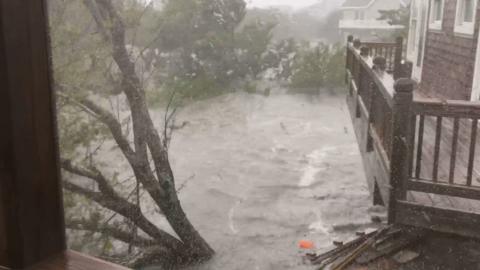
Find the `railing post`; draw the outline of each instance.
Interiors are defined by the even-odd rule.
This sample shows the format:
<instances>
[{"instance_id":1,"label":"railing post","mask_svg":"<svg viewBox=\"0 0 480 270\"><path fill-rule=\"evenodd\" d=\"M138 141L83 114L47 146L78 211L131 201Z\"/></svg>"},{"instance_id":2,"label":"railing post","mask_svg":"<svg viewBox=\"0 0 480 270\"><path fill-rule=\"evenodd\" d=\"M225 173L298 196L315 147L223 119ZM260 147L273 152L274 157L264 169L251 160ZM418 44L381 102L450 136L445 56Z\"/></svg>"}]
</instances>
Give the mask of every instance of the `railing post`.
<instances>
[{"instance_id":1,"label":"railing post","mask_svg":"<svg viewBox=\"0 0 480 270\"><path fill-rule=\"evenodd\" d=\"M376 56L373 60L373 66L372 68L378 75L383 76L387 68L387 62L385 58L381 56Z\"/></svg>"},{"instance_id":2,"label":"railing post","mask_svg":"<svg viewBox=\"0 0 480 270\"><path fill-rule=\"evenodd\" d=\"M368 57L370 53L370 51L369 47L365 46L361 46L363 47L360 47L360 55L363 57Z\"/></svg>"},{"instance_id":3,"label":"railing post","mask_svg":"<svg viewBox=\"0 0 480 270\"><path fill-rule=\"evenodd\" d=\"M356 73L355 74L355 81L357 88L356 112L356 114L357 118L361 117L360 104L359 99L364 96L363 90L364 92L363 84L363 80L365 79L363 75L363 67L360 60L356 57L355 69ZM361 43L360 39L356 39L353 41L353 45L355 49L360 49L361 47Z\"/></svg>"},{"instance_id":4,"label":"railing post","mask_svg":"<svg viewBox=\"0 0 480 270\"><path fill-rule=\"evenodd\" d=\"M403 37L399 37L396 39L395 52L394 63L394 67L393 76L395 80L402 78L402 70L401 72L402 66L401 68L402 64L403 44Z\"/></svg>"},{"instance_id":5,"label":"railing post","mask_svg":"<svg viewBox=\"0 0 480 270\"><path fill-rule=\"evenodd\" d=\"M361 43L360 39L356 38L358 39L354 39L353 42L353 44L354 48L359 49L361 45Z\"/></svg>"},{"instance_id":6,"label":"railing post","mask_svg":"<svg viewBox=\"0 0 480 270\"><path fill-rule=\"evenodd\" d=\"M416 82L407 78L401 78L396 81L394 85L394 91L392 113L392 132L390 164L390 186L391 186L389 202L388 217L389 223L395 223L396 207L396 202L399 200L406 200L406 182L409 177L408 170L409 172L409 154L412 147L410 138L412 114L413 94Z\"/></svg>"},{"instance_id":7,"label":"railing post","mask_svg":"<svg viewBox=\"0 0 480 270\"><path fill-rule=\"evenodd\" d=\"M413 67L413 63L410 61L405 61L401 66L400 70L398 73L398 77L401 78L410 78L412 77Z\"/></svg>"},{"instance_id":8,"label":"railing post","mask_svg":"<svg viewBox=\"0 0 480 270\"><path fill-rule=\"evenodd\" d=\"M375 111L374 108L375 104L374 104L376 96L376 92L378 91L377 85L373 82L371 82L369 86L369 91L370 91L368 103L368 113L369 111L368 120L368 124L367 131L368 129L367 135L366 148L366 152L369 153L373 151L374 150L373 141L370 130L371 130L374 123L375 115L374 116Z\"/></svg>"},{"instance_id":9,"label":"railing post","mask_svg":"<svg viewBox=\"0 0 480 270\"><path fill-rule=\"evenodd\" d=\"M350 86L350 79L348 75L349 71L351 75L351 71L352 73L351 64L351 58L350 45L353 41L353 36L351 35L349 35L347 39L346 52L346 73L345 80L348 86Z\"/></svg>"}]
</instances>

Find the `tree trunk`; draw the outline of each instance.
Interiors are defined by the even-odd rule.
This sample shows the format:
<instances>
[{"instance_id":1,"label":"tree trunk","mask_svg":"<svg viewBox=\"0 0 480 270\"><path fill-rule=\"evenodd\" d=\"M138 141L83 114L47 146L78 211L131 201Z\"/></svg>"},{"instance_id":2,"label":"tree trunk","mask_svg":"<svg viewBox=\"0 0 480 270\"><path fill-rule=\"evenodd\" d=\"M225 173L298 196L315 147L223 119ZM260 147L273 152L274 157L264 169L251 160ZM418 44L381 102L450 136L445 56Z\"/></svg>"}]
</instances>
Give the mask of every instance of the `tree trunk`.
<instances>
[{"instance_id":1,"label":"tree trunk","mask_svg":"<svg viewBox=\"0 0 480 270\"><path fill-rule=\"evenodd\" d=\"M185 245L187 249L186 252L190 255L192 260L197 261L201 261L209 259L214 255L214 251L209 245L201 236L191 223L187 217L184 211L178 198L176 193L171 193L173 196L162 205L162 210L168 221L178 236Z\"/></svg>"},{"instance_id":2,"label":"tree trunk","mask_svg":"<svg viewBox=\"0 0 480 270\"><path fill-rule=\"evenodd\" d=\"M145 95L141 86L139 77L135 69L135 64L130 58L125 41L125 30L124 23L110 0L83 0L90 11L105 41L112 45L112 55L122 75L122 90L128 100L133 124L134 150L127 144L121 149L134 171L137 179L160 208L173 229L183 244L166 253L164 249L147 254L150 258L161 258L172 253L172 260L181 260L180 264L196 262L209 259L213 256L214 251L191 224L182 208L176 192L174 177L168 159L168 147L165 142L168 138L161 139L159 134L154 125L146 104ZM152 172L148 152L150 152L154 165L156 179ZM162 239L146 232L150 236L161 243ZM95 104L90 104L90 108L94 108ZM134 223L137 218L133 218ZM99 13L96 8L100 9Z\"/></svg>"}]
</instances>

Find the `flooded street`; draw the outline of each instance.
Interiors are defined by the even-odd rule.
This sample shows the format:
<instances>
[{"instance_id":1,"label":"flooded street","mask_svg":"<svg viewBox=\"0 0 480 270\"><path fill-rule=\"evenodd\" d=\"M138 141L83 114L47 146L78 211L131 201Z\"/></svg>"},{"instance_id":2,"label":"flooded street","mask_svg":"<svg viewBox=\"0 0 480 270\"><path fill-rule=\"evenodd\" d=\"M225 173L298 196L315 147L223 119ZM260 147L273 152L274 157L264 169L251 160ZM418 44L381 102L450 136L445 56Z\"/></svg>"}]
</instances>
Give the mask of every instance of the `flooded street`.
<instances>
[{"instance_id":1,"label":"flooded street","mask_svg":"<svg viewBox=\"0 0 480 270\"><path fill-rule=\"evenodd\" d=\"M333 240L351 238L356 231L376 227L371 222L371 215L379 215L371 205L361 161L343 95L334 96L324 95L319 96L276 94L267 97L236 92L205 101L196 102L182 109L177 116L177 123L188 121L187 125L174 133L170 152L181 200L187 214L193 223L217 252L215 258L204 265L188 269L215 270L313 269L302 262L302 252L298 247L298 240L313 240L318 251L328 248Z\"/></svg>"}]
</instances>

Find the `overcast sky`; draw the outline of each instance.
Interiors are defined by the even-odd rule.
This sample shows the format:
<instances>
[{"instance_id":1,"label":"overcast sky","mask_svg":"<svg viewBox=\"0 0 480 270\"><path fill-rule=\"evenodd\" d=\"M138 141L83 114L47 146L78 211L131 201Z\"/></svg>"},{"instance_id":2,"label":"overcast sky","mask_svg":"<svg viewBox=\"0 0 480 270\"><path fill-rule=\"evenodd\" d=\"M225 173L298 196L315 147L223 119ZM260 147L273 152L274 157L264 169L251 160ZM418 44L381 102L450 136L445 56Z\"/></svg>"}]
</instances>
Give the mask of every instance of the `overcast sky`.
<instances>
[{"instance_id":1,"label":"overcast sky","mask_svg":"<svg viewBox=\"0 0 480 270\"><path fill-rule=\"evenodd\" d=\"M262 7L277 6L281 5L284 6L290 6L293 8L300 8L304 7L309 6L319 1L320 0L246 0L249 6L264 8Z\"/></svg>"}]
</instances>

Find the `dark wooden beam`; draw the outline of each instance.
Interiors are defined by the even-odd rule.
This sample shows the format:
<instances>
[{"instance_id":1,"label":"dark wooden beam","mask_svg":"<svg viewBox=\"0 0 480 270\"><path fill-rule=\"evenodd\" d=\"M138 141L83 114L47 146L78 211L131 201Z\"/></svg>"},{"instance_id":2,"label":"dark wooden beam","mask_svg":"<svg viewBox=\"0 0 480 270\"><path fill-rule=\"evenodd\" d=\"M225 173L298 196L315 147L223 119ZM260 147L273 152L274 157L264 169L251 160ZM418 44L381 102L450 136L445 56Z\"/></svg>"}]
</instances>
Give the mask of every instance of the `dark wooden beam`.
<instances>
[{"instance_id":1,"label":"dark wooden beam","mask_svg":"<svg viewBox=\"0 0 480 270\"><path fill-rule=\"evenodd\" d=\"M446 183L428 181L412 179L412 180L407 181L407 189L414 191L437 194L449 196L464 198L475 200L480 200L480 188L476 187L459 185Z\"/></svg>"},{"instance_id":2,"label":"dark wooden beam","mask_svg":"<svg viewBox=\"0 0 480 270\"><path fill-rule=\"evenodd\" d=\"M51 88L51 79L49 58L46 9L43 1L21 1L1 0L0 5L0 74L0 125L1 129L0 138L0 240L0 264L15 269L24 268L65 250L65 236L61 190L61 184L57 159L56 127L54 119L54 103Z\"/></svg>"},{"instance_id":3,"label":"dark wooden beam","mask_svg":"<svg viewBox=\"0 0 480 270\"><path fill-rule=\"evenodd\" d=\"M451 233L480 239L480 230L478 229L480 224L480 213L470 213L457 210L425 206L413 203L402 201L398 201L397 204L396 221L400 224L415 226L442 232Z\"/></svg>"},{"instance_id":4,"label":"dark wooden beam","mask_svg":"<svg viewBox=\"0 0 480 270\"><path fill-rule=\"evenodd\" d=\"M8 154L12 151L10 150L11 142L11 134L6 132L0 132L0 186L2 182L11 182L12 173L11 171L11 167L7 158ZM1 220L6 220L5 198L2 191L4 189L0 189L0 264L7 264L8 255L7 254L7 236L6 224ZM8 99L4 97L0 99L0 131L11 130L10 119L10 109ZM6 81L6 71L3 35L0 35L0 82ZM3 88L0 88L0 93L3 97L5 93ZM0 20L0 29L3 29L2 20ZM0 14L2 14L2 5L0 5Z\"/></svg>"},{"instance_id":5,"label":"dark wooden beam","mask_svg":"<svg viewBox=\"0 0 480 270\"><path fill-rule=\"evenodd\" d=\"M480 119L480 102L476 102L455 100L448 100L426 99L417 98L414 103L413 109L416 115L422 115L436 116L449 117L454 117L472 119Z\"/></svg>"}]
</instances>

